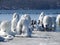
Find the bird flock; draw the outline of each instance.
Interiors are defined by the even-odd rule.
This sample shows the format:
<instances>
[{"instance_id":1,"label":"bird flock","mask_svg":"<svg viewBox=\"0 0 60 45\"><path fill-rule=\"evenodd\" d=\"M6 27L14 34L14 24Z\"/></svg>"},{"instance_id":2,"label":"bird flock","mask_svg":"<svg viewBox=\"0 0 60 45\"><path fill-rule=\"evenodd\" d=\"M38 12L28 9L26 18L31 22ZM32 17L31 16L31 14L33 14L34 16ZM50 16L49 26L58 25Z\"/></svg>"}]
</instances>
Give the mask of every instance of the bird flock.
<instances>
[{"instance_id":1,"label":"bird flock","mask_svg":"<svg viewBox=\"0 0 60 45\"><path fill-rule=\"evenodd\" d=\"M5 41L13 39L16 35L26 36L27 37L31 37L32 31L36 31L34 30L39 31L55 31L56 30L56 26L57 24L60 28L60 15L59 15L56 17L52 17L44 14L44 12L41 12L40 16L39 17L38 21L34 20L32 20L30 16L29 15L29 14L20 15L22 16L20 18L19 14L15 13L13 15L11 22L7 21L2 21L0 25L0 41ZM55 18L57 19L54 19Z\"/></svg>"}]
</instances>

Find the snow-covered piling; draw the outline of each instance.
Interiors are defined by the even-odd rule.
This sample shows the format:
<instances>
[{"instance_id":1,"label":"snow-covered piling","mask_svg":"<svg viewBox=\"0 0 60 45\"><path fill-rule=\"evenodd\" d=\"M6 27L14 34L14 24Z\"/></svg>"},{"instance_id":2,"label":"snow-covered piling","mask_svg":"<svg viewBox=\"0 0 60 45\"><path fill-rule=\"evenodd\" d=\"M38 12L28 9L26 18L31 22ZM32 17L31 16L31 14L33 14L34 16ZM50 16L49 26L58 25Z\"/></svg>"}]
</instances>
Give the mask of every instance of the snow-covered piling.
<instances>
[{"instance_id":1,"label":"snow-covered piling","mask_svg":"<svg viewBox=\"0 0 60 45\"><path fill-rule=\"evenodd\" d=\"M31 32L30 34L31 31L32 33L31 28L28 28L32 25L30 25L31 19L29 15L27 14L23 15L22 15L18 23L17 24L17 34L23 35L26 36L31 36ZM29 33L28 34L28 32L29 32Z\"/></svg>"},{"instance_id":2,"label":"snow-covered piling","mask_svg":"<svg viewBox=\"0 0 60 45\"><path fill-rule=\"evenodd\" d=\"M38 20L38 30L44 31L43 30L44 27L43 26L43 19L45 15L44 11L43 13L42 11L41 13Z\"/></svg>"},{"instance_id":3,"label":"snow-covered piling","mask_svg":"<svg viewBox=\"0 0 60 45\"><path fill-rule=\"evenodd\" d=\"M12 39L13 39L13 35L12 37L9 33L11 32L10 27L10 25L8 21L2 21L0 27L1 25L0 30L0 38L1 36L4 40L5 41Z\"/></svg>"},{"instance_id":4,"label":"snow-covered piling","mask_svg":"<svg viewBox=\"0 0 60 45\"><path fill-rule=\"evenodd\" d=\"M60 33L60 13L56 18L56 23L57 27L56 31L59 31Z\"/></svg>"},{"instance_id":5,"label":"snow-covered piling","mask_svg":"<svg viewBox=\"0 0 60 45\"><path fill-rule=\"evenodd\" d=\"M0 27L0 31L7 32L10 30L10 26L9 21L2 21Z\"/></svg>"},{"instance_id":6,"label":"snow-covered piling","mask_svg":"<svg viewBox=\"0 0 60 45\"><path fill-rule=\"evenodd\" d=\"M16 27L19 20L19 14L15 13L14 12L13 17L11 23L11 29L12 33L10 34L15 35L16 33Z\"/></svg>"},{"instance_id":7,"label":"snow-covered piling","mask_svg":"<svg viewBox=\"0 0 60 45\"><path fill-rule=\"evenodd\" d=\"M43 20L44 30L49 31L53 30L52 29L52 18L51 17L46 15L47 16L44 16Z\"/></svg>"},{"instance_id":8,"label":"snow-covered piling","mask_svg":"<svg viewBox=\"0 0 60 45\"><path fill-rule=\"evenodd\" d=\"M42 25L43 23L43 19L45 15L44 12L41 12L41 13L38 20L39 20L40 23L38 24Z\"/></svg>"}]
</instances>

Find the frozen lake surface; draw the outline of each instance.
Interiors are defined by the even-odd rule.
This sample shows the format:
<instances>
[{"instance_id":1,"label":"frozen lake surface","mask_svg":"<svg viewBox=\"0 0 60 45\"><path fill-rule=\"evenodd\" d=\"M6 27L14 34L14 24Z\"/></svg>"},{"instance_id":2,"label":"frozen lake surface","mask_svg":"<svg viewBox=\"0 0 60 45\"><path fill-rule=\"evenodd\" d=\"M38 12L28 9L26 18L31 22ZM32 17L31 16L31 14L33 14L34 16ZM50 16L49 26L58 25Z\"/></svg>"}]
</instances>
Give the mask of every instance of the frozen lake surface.
<instances>
[{"instance_id":1,"label":"frozen lake surface","mask_svg":"<svg viewBox=\"0 0 60 45\"><path fill-rule=\"evenodd\" d=\"M27 37L22 37L18 36L14 37L14 39L10 41L6 42L0 42L0 45L60 45L60 32L43 32L37 31L33 31L32 37L31 38Z\"/></svg>"}]
</instances>

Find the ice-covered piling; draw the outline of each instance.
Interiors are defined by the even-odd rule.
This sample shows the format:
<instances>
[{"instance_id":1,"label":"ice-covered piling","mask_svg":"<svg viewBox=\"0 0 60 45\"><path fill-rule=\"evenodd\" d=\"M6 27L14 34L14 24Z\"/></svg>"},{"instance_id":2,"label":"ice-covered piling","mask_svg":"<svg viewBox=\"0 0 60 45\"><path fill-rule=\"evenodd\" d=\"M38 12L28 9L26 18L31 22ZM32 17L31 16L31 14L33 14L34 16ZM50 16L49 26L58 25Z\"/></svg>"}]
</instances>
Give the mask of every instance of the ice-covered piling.
<instances>
[{"instance_id":1,"label":"ice-covered piling","mask_svg":"<svg viewBox=\"0 0 60 45\"><path fill-rule=\"evenodd\" d=\"M56 31L59 31L60 33L60 13L56 18L56 23L57 27Z\"/></svg>"},{"instance_id":2,"label":"ice-covered piling","mask_svg":"<svg viewBox=\"0 0 60 45\"><path fill-rule=\"evenodd\" d=\"M44 31L43 30L44 27L43 26L43 19L45 15L44 11L43 13L42 11L41 13L38 20L38 30Z\"/></svg>"},{"instance_id":3,"label":"ice-covered piling","mask_svg":"<svg viewBox=\"0 0 60 45\"><path fill-rule=\"evenodd\" d=\"M30 26L31 19L30 16L28 14L22 15L18 23L17 23L17 34L20 34L20 35L31 36L31 33L30 32L32 32ZM28 32L29 32L29 33Z\"/></svg>"},{"instance_id":4,"label":"ice-covered piling","mask_svg":"<svg viewBox=\"0 0 60 45\"><path fill-rule=\"evenodd\" d=\"M43 20L44 30L49 31L53 30L52 29L52 18L51 17L46 15L47 16L44 16Z\"/></svg>"},{"instance_id":5,"label":"ice-covered piling","mask_svg":"<svg viewBox=\"0 0 60 45\"><path fill-rule=\"evenodd\" d=\"M44 12L41 12L41 13L38 20L41 22L38 24L42 25L43 23L43 19L45 15Z\"/></svg>"},{"instance_id":6,"label":"ice-covered piling","mask_svg":"<svg viewBox=\"0 0 60 45\"><path fill-rule=\"evenodd\" d=\"M19 20L19 14L15 13L14 12L13 17L11 23L11 29L12 33L10 34L15 35L16 33L16 27Z\"/></svg>"},{"instance_id":7,"label":"ice-covered piling","mask_svg":"<svg viewBox=\"0 0 60 45\"><path fill-rule=\"evenodd\" d=\"M10 25L9 21L2 21L0 27L0 31L7 32L7 34L10 29Z\"/></svg>"}]
</instances>

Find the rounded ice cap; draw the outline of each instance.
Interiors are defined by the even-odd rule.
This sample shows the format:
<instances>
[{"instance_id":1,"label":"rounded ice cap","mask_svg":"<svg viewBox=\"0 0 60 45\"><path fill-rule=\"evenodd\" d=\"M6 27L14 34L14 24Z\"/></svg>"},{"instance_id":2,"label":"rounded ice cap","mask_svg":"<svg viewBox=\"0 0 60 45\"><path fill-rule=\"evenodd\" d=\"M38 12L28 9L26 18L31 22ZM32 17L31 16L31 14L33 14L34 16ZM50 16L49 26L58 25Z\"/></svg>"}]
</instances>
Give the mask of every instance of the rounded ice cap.
<instances>
[{"instance_id":1,"label":"rounded ice cap","mask_svg":"<svg viewBox=\"0 0 60 45\"><path fill-rule=\"evenodd\" d=\"M46 15L45 17L44 15L43 22L43 23L47 23L51 22L52 17L51 19L51 17Z\"/></svg>"},{"instance_id":2,"label":"rounded ice cap","mask_svg":"<svg viewBox=\"0 0 60 45\"><path fill-rule=\"evenodd\" d=\"M13 13L13 18L18 18L19 20L19 14L17 13Z\"/></svg>"},{"instance_id":3,"label":"rounded ice cap","mask_svg":"<svg viewBox=\"0 0 60 45\"><path fill-rule=\"evenodd\" d=\"M41 15L45 15L44 12L41 12L40 16Z\"/></svg>"},{"instance_id":4,"label":"rounded ice cap","mask_svg":"<svg viewBox=\"0 0 60 45\"><path fill-rule=\"evenodd\" d=\"M45 17L44 15L43 22L44 27L48 26L50 29L52 26L52 18L51 17L46 15Z\"/></svg>"}]
</instances>

